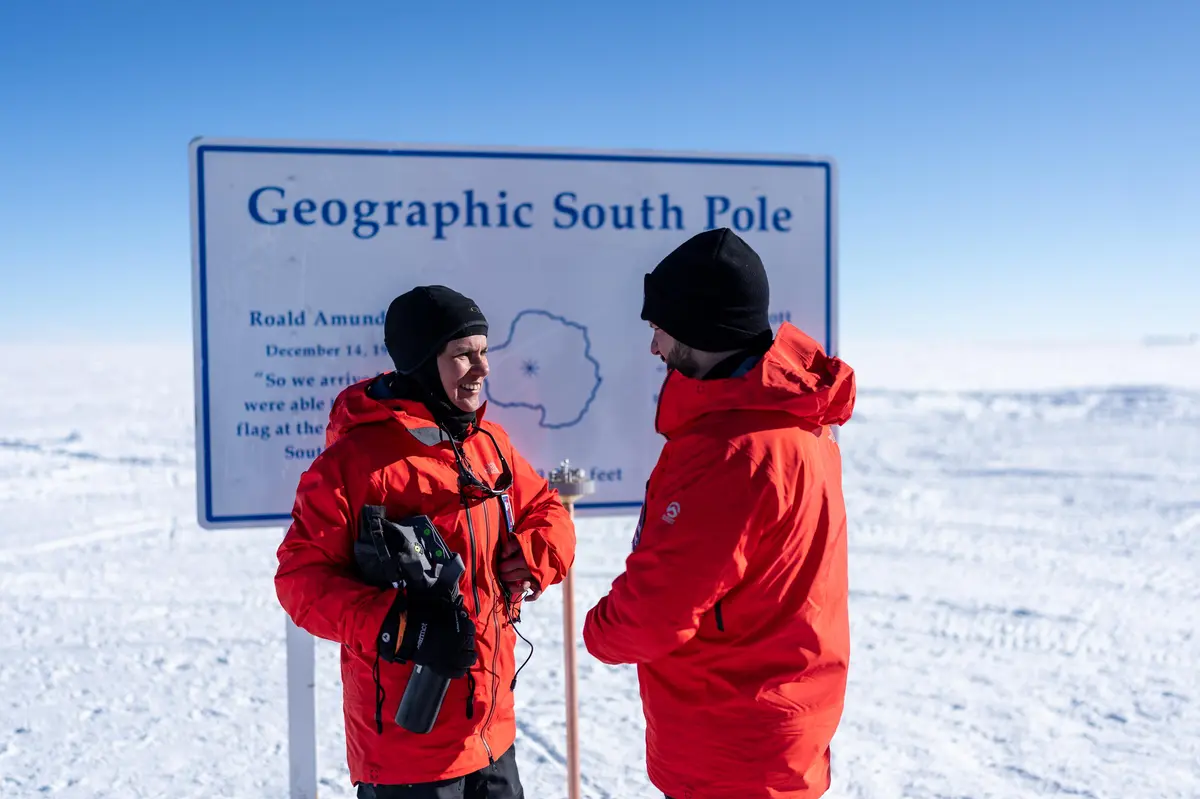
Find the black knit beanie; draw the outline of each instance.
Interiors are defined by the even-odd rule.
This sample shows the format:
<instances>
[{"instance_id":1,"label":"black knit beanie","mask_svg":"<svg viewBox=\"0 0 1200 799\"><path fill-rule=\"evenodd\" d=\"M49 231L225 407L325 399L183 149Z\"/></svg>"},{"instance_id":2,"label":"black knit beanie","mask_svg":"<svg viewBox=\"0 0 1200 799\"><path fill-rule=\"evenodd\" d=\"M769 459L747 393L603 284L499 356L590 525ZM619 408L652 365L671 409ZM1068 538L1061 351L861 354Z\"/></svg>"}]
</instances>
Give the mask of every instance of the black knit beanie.
<instances>
[{"instance_id":1,"label":"black knit beanie","mask_svg":"<svg viewBox=\"0 0 1200 799\"><path fill-rule=\"evenodd\" d=\"M654 324L685 345L704 352L735 351L747 346L771 329L768 318L769 292L768 279L760 257L749 245L728 228L704 231L689 239L668 255L644 278L644 299L641 318Z\"/></svg>"},{"instance_id":2,"label":"black knit beanie","mask_svg":"<svg viewBox=\"0 0 1200 799\"><path fill-rule=\"evenodd\" d=\"M393 300L386 315L384 334L385 345L396 367L396 372L388 377L391 393L420 401L428 408L440 425L456 439L462 440L476 420L476 413L464 411L452 403L441 381L436 356L450 340L473 335L486 335L489 330L486 319L474 301L444 286L419 286Z\"/></svg>"},{"instance_id":3,"label":"black knit beanie","mask_svg":"<svg viewBox=\"0 0 1200 799\"><path fill-rule=\"evenodd\" d=\"M417 287L395 298L390 305L385 318L384 343L398 373L409 376L432 360L450 340L473 335L486 335L488 331L487 320L474 301L445 286L431 285Z\"/></svg>"}]
</instances>

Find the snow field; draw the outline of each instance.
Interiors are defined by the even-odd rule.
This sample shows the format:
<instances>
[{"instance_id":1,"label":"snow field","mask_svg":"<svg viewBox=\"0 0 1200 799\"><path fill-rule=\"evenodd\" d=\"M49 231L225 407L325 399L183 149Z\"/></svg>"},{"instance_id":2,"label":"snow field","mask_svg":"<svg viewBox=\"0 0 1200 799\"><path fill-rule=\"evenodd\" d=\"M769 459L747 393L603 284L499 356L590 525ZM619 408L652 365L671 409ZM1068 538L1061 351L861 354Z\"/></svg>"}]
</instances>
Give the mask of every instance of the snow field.
<instances>
[{"instance_id":1,"label":"snow field","mask_svg":"<svg viewBox=\"0 0 1200 799\"><path fill-rule=\"evenodd\" d=\"M834 745L835 785L830 797L1194 797L1200 794L1200 562L1200 347L1106 349L1044 352L957 352L969 369L899 371L892 358L864 352L858 410L841 435L850 519L853 653L846 713ZM186 347L0 348L0 709L0 797L283 797L287 788L284 622L271 582L281 530L202 531L195 524L191 354ZM579 645L583 787L587 797L657 797L645 777L641 711L633 669L604 667ZM565 797L561 592L554 590L527 608L521 630L537 648L518 685L518 760L530 797ZM578 621L621 569L635 521L631 518L580 520L576 594ZM320 795L351 797L344 761L336 646L317 642ZM1103 364L1130 364L1104 380Z\"/></svg>"}]
</instances>

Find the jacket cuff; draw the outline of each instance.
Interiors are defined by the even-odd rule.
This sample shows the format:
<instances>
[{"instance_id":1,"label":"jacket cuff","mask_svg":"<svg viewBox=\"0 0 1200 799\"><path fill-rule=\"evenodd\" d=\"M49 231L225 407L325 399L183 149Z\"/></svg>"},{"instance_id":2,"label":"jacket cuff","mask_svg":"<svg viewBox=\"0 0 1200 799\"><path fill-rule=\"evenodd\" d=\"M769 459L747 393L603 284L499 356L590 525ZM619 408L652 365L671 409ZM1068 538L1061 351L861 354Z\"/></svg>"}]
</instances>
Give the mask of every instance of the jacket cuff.
<instances>
[{"instance_id":1,"label":"jacket cuff","mask_svg":"<svg viewBox=\"0 0 1200 799\"><path fill-rule=\"evenodd\" d=\"M527 566L543 592L562 581L564 575L557 566L557 559L553 551L544 540L539 540L537 532L530 534L518 534L516 538Z\"/></svg>"}]
</instances>

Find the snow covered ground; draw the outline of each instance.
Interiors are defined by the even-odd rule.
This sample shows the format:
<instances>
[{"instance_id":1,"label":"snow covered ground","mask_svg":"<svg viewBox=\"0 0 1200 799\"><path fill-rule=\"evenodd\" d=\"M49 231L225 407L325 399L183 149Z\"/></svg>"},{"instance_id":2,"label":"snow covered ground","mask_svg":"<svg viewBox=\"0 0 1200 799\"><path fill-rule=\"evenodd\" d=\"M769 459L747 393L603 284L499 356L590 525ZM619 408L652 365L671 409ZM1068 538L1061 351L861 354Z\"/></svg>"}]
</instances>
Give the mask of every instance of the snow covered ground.
<instances>
[{"instance_id":1,"label":"snow covered ground","mask_svg":"<svg viewBox=\"0 0 1200 799\"><path fill-rule=\"evenodd\" d=\"M853 651L847 713L834 745L835 797L1197 797L1200 788L1200 346L1148 347L907 348L900 345L846 354L861 374L859 411L842 434L850 515ZM284 622L271 585L280 530L205 532L195 525L190 349L150 347L0 350L0 797L286 797L287 787ZM599 665L579 646L584 795L617 799L656 796L646 779L634 672ZM519 760L530 798L565 796L560 601L557 589L526 611L523 631L538 647L518 686ZM627 553L632 519L581 521L577 595L580 615L605 591ZM352 797L345 770L335 646L318 642L321 796Z\"/></svg>"}]
</instances>

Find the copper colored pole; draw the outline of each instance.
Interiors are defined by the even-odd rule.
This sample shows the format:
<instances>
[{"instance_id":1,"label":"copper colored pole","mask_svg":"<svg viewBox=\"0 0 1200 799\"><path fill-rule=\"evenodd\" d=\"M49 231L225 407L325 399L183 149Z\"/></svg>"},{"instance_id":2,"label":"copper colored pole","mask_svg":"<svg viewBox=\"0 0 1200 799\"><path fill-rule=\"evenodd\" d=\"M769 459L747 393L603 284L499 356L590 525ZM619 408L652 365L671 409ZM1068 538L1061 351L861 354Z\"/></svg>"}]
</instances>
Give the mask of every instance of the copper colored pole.
<instances>
[{"instance_id":1,"label":"copper colored pole","mask_svg":"<svg viewBox=\"0 0 1200 799\"><path fill-rule=\"evenodd\" d=\"M579 764L577 679L573 569L568 569L562 582L564 607L563 611L564 680L566 700L568 799L579 799L581 780ZM567 510L573 527L575 520L575 503L578 498L595 492L595 484L582 469L571 469L569 461L564 460L558 469L551 471L548 483L558 491L560 499Z\"/></svg>"},{"instance_id":2,"label":"copper colored pole","mask_svg":"<svg viewBox=\"0 0 1200 799\"><path fill-rule=\"evenodd\" d=\"M568 790L568 799L579 799L581 785L579 766L577 679L575 636L575 624L573 578L573 568L567 571L562 583L564 605L563 610L564 678L566 694L567 750ZM566 501L566 506L573 523L574 521L574 501Z\"/></svg>"}]
</instances>

